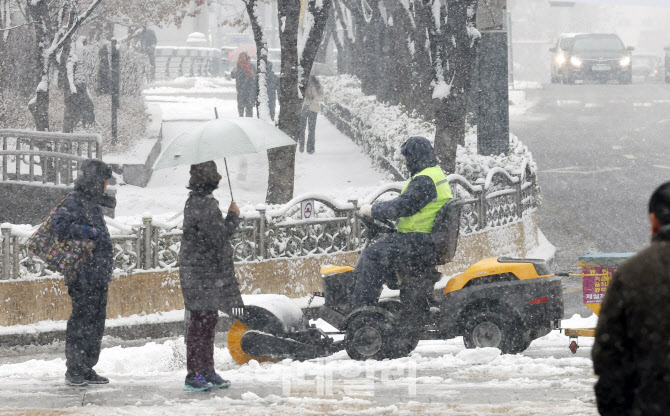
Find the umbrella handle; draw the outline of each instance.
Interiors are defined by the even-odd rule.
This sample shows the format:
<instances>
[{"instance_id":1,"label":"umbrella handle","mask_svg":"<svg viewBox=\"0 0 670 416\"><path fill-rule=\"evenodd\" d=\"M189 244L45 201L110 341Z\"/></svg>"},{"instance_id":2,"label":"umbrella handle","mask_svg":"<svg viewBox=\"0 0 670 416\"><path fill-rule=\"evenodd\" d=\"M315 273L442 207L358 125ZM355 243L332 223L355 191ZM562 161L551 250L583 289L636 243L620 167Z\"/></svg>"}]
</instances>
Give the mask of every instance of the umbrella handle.
<instances>
[{"instance_id":1,"label":"umbrella handle","mask_svg":"<svg viewBox=\"0 0 670 416\"><path fill-rule=\"evenodd\" d=\"M226 171L227 181L228 179L229 188L231 196L231 202L235 200L234 199L232 189L229 172L228 170L227 161L225 157L224 159L224 163Z\"/></svg>"}]
</instances>

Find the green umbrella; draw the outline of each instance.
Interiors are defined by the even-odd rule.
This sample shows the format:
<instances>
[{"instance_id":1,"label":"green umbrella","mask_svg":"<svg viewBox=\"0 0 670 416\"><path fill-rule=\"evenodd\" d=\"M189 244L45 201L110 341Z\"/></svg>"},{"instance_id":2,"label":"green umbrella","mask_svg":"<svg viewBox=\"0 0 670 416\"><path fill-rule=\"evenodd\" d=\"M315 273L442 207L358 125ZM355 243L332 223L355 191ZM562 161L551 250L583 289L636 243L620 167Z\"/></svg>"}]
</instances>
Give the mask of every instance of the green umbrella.
<instances>
[{"instance_id":1,"label":"green umbrella","mask_svg":"<svg viewBox=\"0 0 670 416\"><path fill-rule=\"evenodd\" d=\"M154 164L153 169L158 170L184 165L191 165L219 159L247 154L258 153L274 148L293 145L297 145L293 139L272 124L257 118L233 118L229 119L217 119L209 121L189 132L182 133L169 143Z\"/></svg>"}]
</instances>

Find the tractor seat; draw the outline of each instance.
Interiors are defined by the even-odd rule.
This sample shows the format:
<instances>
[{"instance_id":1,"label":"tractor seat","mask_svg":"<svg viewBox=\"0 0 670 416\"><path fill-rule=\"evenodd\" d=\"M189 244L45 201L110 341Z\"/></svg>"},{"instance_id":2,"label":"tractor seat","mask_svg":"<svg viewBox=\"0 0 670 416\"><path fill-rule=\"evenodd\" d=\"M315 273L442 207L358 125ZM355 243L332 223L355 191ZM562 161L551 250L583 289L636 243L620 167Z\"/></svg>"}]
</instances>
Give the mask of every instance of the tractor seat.
<instances>
[{"instance_id":1,"label":"tractor seat","mask_svg":"<svg viewBox=\"0 0 670 416\"><path fill-rule=\"evenodd\" d=\"M462 208L465 202L459 199L452 199L440 209L436 217L431 235L434 244L436 248L436 255L433 266L443 265L451 262L455 256L457 248L460 228L460 219Z\"/></svg>"}]
</instances>

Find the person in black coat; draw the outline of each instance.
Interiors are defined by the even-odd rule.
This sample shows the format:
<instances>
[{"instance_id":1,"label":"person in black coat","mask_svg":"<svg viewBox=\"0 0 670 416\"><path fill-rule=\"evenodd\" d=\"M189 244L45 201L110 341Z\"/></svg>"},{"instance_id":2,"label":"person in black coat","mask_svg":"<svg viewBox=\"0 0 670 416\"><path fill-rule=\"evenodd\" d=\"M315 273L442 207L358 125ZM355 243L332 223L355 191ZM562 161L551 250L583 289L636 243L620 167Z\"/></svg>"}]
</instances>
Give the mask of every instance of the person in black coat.
<instances>
[{"instance_id":1,"label":"person in black coat","mask_svg":"<svg viewBox=\"0 0 670 416\"><path fill-rule=\"evenodd\" d=\"M97 374L93 369L99 358L105 323L108 285L112 278L113 264L113 247L110 235L103 216L102 207L114 208L116 200L104 192L112 175L111 168L100 160L88 160L83 162L74 189L52 216L52 230L62 240L92 240L96 243L93 251L74 272L64 276L72 302L72 312L66 326L66 382L71 385L84 386L88 384L106 384L110 380Z\"/></svg>"},{"instance_id":2,"label":"person in black coat","mask_svg":"<svg viewBox=\"0 0 670 416\"><path fill-rule=\"evenodd\" d=\"M240 212L235 202L231 202L225 220L213 193L222 177L218 172L215 162L211 161L191 166L189 187L191 191L185 206L184 213L183 234L179 256L180 268L180 279L186 310L190 311L190 321L187 333L187 374L185 384L186 390L197 391L209 390L212 386L225 389L231 383L221 378L215 371L213 358L215 329L219 310L229 314L235 309L244 308L234 268L232 247L230 241L240 222Z\"/></svg>"},{"instance_id":3,"label":"person in black coat","mask_svg":"<svg viewBox=\"0 0 670 416\"><path fill-rule=\"evenodd\" d=\"M417 232L402 233L396 232L383 237L363 251L356 268L356 281L351 298L353 307L357 308L376 304L385 281L395 275L396 270L410 274L423 269L430 259L434 258L436 249L430 234ZM373 206L364 204L360 209L361 215L383 220L397 220L403 217L410 217L418 213L431 202L438 198L435 182L428 176L417 175L425 169L437 166L438 162L431 144L425 137L411 137L401 146L401 152L407 161L407 166L412 178L405 191L398 197L390 201L378 203ZM405 284L401 292L409 290L413 292L401 293L401 298L408 298L412 304L419 300L424 288L419 286L429 286L433 283L422 281L413 286ZM416 306L420 309L425 309L426 304Z\"/></svg>"},{"instance_id":4,"label":"person in black coat","mask_svg":"<svg viewBox=\"0 0 670 416\"><path fill-rule=\"evenodd\" d=\"M275 73L271 62L267 60L267 69L266 78L268 98L270 116L273 121L275 120L276 105L277 99L277 94L280 86L280 82L279 78Z\"/></svg>"},{"instance_id":5,"label":"person in black coat","mask_svg":"<svg viewBox=\"0 0 670 416\"><path fill-rule=\"evenodd\" d=\"M618 268L608 286L599 317L592 354L595 373L600 377L594 388L600 415L628 415L661 416L670 414L670 329L670 181L658 188L651 197L649 208L652 236L652 245L627 261Z\"/></svg>"},{"instance_id":6,"label":"person in black coat","mask_svg":"<svg viewBox=\"0 0 670 416\"><path fill-rule=\"evenodd\" d=\"M238 61L235 69L231 73L231 77L236 80L236 84L238 111L240 117L253 117L253 109L256 103L257 99L256 67L251 62L250 58L247 53L243 52L238 57Z\"/></svg>"}]
</instances>

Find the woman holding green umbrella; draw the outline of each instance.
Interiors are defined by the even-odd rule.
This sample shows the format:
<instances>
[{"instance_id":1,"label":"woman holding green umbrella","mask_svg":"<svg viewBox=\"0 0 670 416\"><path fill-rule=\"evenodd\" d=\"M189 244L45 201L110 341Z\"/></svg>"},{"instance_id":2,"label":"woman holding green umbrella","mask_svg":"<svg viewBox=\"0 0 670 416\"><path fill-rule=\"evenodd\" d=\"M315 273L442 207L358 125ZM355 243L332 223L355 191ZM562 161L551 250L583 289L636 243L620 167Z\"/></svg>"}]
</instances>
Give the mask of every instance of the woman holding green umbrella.
<instances>
[{"instance_id":1,"label":"woman holding green umbrella","mask_svg":"<svg viewBox=\"0 0 670 416\"><path fill-rule=\"evenodd\" d=\"M191 165L188 189L191 190L184 209L183 234L179 256L180 268L180 278L186 310L190 311L190 320L186 337L187 353L187 374L185 382L185 389L191 391L206 391L212 388L228 388L231 382L221 378L216 372L214 366L214 339L219 310L229 314L242 309L243 304L233 264L233 251L230 241L240 222L240 212L234 201L230 204L225 220L213 193L222 178L214 161Z\"/></svg>"}]
</instances>

